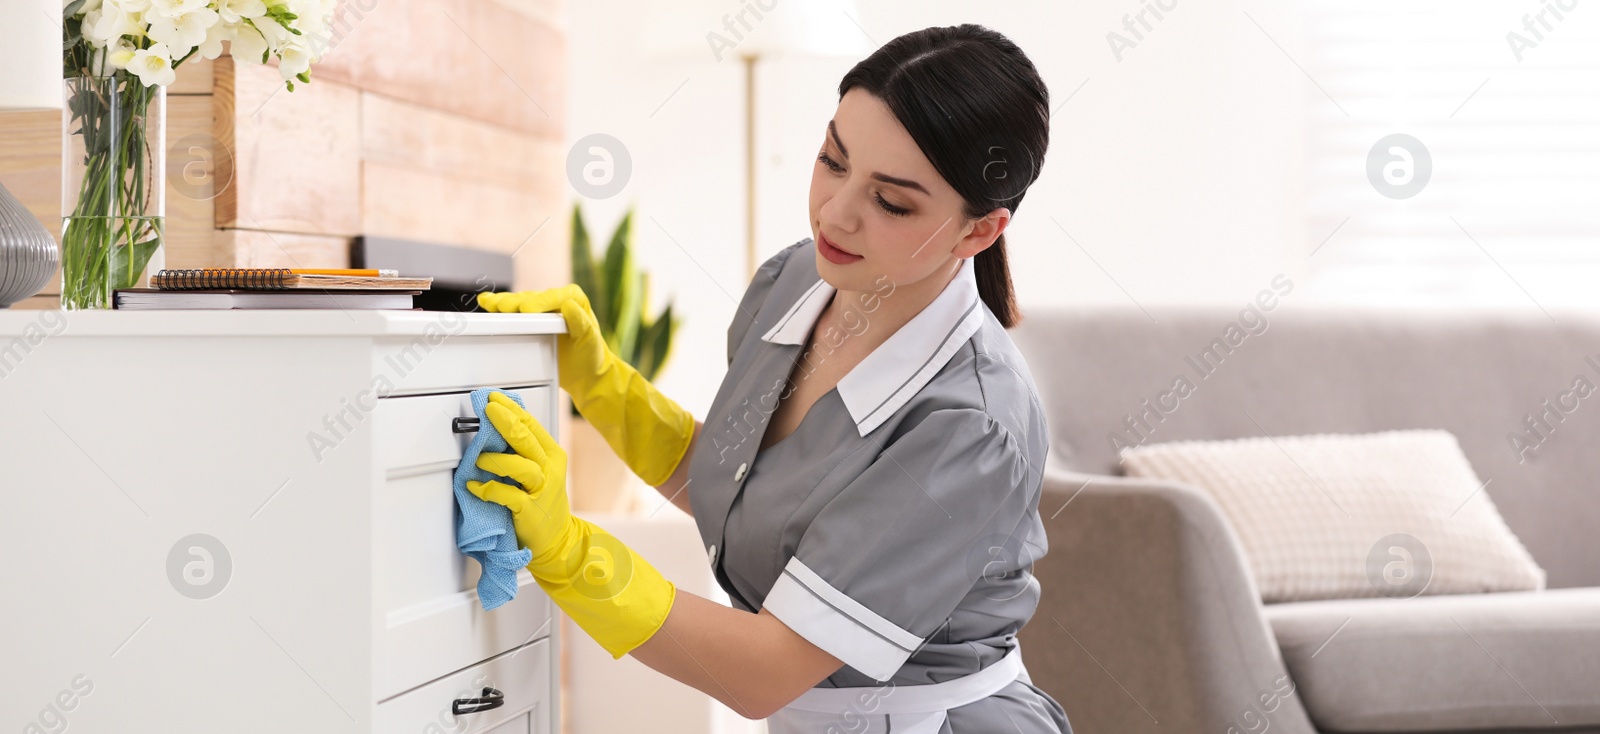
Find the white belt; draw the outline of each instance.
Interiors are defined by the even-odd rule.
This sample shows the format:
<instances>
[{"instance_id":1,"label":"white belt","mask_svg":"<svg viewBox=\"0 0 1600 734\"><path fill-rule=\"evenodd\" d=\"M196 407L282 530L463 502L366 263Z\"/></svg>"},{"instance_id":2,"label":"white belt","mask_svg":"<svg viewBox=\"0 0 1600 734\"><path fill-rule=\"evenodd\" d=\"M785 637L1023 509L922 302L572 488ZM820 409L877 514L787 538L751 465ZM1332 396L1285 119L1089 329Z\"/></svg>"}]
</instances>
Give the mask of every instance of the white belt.
<instances>
[{"instance_id":1,"label":"white belt","mask_svg":"<svg viewBox=\"0 0 1600 734\"><path fill-rule=\"evenodd\" d=\"M813 688L804 693L768 720L771 734L803 730L800 725L819 725L824 717L845 722L864 720L868 716L900 715L913 716L918 723L931 724L927 731L936 731L946 711L976 702L994 694L1018 679L1031 684L1031 680L1022 662L1020 645L1014 647L1000 660L977 672L947 681L932 684L899 686L886 683L880 686L836 688ZM906 729L897 725L894 730L898 734Z\"/></svg>"}]
</instances>

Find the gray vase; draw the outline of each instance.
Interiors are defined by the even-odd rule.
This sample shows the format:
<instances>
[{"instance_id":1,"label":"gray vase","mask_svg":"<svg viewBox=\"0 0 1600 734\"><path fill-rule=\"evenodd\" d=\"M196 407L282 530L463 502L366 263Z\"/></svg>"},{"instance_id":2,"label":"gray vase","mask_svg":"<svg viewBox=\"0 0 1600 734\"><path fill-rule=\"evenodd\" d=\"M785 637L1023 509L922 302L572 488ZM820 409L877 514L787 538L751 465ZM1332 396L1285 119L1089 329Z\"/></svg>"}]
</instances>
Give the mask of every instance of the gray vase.
<instances>
[{"instance_id":1,"label":"gray vase","mask_svg":"<svg viewBox=\"0 0 1600 734\"><path fill-rule=\"evenodd\" d=\"M4 186L0 184L0 310L36 294L48 283L59 265L59 252L57 244L48 231Z\"/></svg>"}]
</instances>

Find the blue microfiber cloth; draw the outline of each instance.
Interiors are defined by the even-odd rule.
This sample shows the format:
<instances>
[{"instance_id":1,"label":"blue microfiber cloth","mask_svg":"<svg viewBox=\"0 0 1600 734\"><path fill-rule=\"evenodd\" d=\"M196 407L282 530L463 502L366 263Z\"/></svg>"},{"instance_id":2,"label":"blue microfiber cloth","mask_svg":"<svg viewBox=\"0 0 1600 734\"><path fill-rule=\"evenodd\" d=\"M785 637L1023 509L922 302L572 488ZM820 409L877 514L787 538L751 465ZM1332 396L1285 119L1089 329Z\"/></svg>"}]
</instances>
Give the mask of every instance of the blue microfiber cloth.
<instances>
[{"instance_id":1,"label":"blue microfiber cloth","mask_svg":"<svg viewBox=\"0 0 1600 734\"><path fill-rule=\"evenodd\" d=\"M478 468L476 462L481 452L508 452L509 445L485 414L491 392L501 392L520 406L526 406L517 394L483 387L470 393L471 404L479 420L479 428L468 446L454 474L453 484L457 505L455 514L458 549L480 563L481 573L477 588L483 609L491 610L513 599L518 591L516 572L531 562L531 551L518 545L510 510L502 505L479 498L465 487L468 480L483 482L494 480L517 486L515 481Z\"/></svg>"}]
</instances>

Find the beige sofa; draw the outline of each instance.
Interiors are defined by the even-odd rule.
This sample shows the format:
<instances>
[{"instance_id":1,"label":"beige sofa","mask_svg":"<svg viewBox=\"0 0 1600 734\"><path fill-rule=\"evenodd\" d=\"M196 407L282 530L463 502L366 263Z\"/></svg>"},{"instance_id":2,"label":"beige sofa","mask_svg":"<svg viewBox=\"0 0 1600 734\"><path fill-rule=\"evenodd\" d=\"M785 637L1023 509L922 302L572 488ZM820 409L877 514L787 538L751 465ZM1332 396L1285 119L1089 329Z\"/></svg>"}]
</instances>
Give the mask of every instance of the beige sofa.
<instances>
[{"instance_id":1,"label":"beige sofa","mask_svg":"<svg viewBox=\"0 0 1600 734\"><path fill-rule=\"evenodd\" d=\"M1036 615L1020 634L1033 680L1061 701L1077 734L1284 732L1600 732L1600 396L1583 385L1600 385L1600 310L1413 310L1303 306L1278 301L1273 309L1099 307L1028 311L1014 334L1045 402L1053 444L1041 506L1050 546L1034 567L1044 592ZM1452 431L1504 518L1548 575L1546 591L1263 604L1234 531L1209 495L1179 483L1121 476L1112 437L1131 443L1318 433L1360 433L1397 428L1440 428ZM1185 398L1167 394L1180 374L1195 387ZM1549 427L1530 431L1530 413Z\"/></svg>"}]
</instances>

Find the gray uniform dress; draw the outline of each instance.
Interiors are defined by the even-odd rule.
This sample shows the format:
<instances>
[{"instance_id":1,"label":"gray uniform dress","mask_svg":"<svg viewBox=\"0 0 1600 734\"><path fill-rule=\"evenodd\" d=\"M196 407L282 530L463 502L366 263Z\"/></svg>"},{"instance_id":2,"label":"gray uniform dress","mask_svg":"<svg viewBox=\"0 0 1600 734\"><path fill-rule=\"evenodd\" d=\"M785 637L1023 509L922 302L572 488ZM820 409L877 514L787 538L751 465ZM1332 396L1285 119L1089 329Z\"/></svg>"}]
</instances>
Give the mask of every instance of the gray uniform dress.
<instances>
[{"instance_id":1,"label":"gray uniform dress","mask_svg":"<svg viewBox=\"0 0 1600 734\"><path fill-rule=\"evenodd\" d=\"M831 702L805 712L785 710L767 720L772 731L1068 734L1070 730L1063 708L1028 679L997 663L1021 664L1016 633L1033 616L1040 594L1031 563L1048 549L1038 508L1047 443L1045 417L1030 373L1005 330L979 298L970 259L940 295L816 401L794 432L764 451L757 449L796 364L819 365L833 348L872 329L874 312L895 295L892 283L844 308L846 330L821 334L816 350L802 355L818 317L837 292L817 274L814 242L808 237L775 254L758 269L728 330L729 370L708 413L690 468L691 505L717 581L740 610L767 612L847 664L808 692ZM925 715L890 715L894 703L915 700L915 687L954 681L993 666L1002 679L973 701Z\"/></svg>"}]
</instances>

